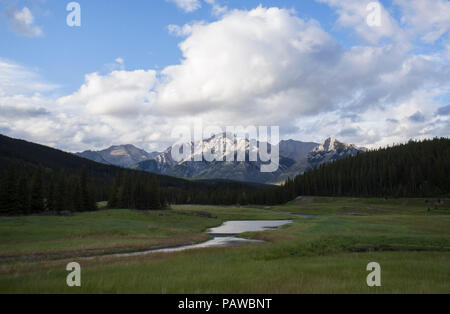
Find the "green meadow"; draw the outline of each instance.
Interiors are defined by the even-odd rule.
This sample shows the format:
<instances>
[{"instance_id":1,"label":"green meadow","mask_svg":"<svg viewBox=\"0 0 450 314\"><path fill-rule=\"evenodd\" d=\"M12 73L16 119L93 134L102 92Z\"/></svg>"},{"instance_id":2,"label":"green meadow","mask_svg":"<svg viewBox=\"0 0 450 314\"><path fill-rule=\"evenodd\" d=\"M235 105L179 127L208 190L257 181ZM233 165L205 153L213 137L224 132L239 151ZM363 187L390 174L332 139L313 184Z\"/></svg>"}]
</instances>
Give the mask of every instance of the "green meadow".
<instances>
[{"instance_id":1,"label":"green meadow","mask_svg":"<svg viewBox=\"0 0 450 314\"><path fill-rule=\"evenodd\" d=\"M281 293L450 293L450 215L449 200L403 199L374 199L303 197L282 206L255 208L248 207L174 206L171 210L144 212L125 210L104 210L65 217L32 216L28 217L0 217L0 293ZM198 249L173 253L157 253L140 256L118 257L101 255L119 252L130 252L202 242L209 238L203 231L229 220L267 220L272 219L292 219L293 223L275 230L247 233L240 236L265 241L237 247ZM66 285L66 263L78 261L82 269L82 287L72 289ZM381 266L381 287L369 288L366 283L366 267L369 262L378 262ZM300 217L291 214L319 215ZM87 260L80 256L93 256Z\"/></svg>"}]
</instances>

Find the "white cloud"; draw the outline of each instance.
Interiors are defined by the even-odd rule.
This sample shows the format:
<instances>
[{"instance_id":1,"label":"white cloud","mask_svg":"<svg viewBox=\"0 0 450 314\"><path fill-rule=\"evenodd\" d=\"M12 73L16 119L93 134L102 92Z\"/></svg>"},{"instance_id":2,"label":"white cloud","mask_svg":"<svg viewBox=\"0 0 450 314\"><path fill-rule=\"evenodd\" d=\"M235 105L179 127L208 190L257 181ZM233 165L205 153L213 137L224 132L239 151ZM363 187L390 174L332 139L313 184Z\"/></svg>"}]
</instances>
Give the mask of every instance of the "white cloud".
<instances>
[{"instance_id":1,"label":"white cloud","mask_svg":"<svg viewBox=\"0 0 450 314\"><path fill-rule=\"evenodd\" d=\"M301 20L288 11L275 8L268 9L260 7L250 11L232 11L216 22L189 28L189 36L180 45L184 58L181 64L165 68L162 72L164 80L157 88L157 107L167 115L189 114L204 115L209 119L221 121L251 121L255 123L277 123L288 126L307 115L334 110L341 107L350 110L364 111L367 107L394 104L403 100L416 89L449 84L449 68L439 58L431 56L408 56L408 46L401 43L382 46L355 46L346 50L338 45L320 26L317 22Z\"/></svg>"},{"instance_id":2,"label":"white cloud","mask_svg":"<svg viewBox=\"0 0 450 314\"><path fill-rule=\"evenodd\" d=\"M186 12L191 12L195 11L200 8L201 8L201 4L200 0L166 0L166 1L175 3L179 8Z\"/></svg>"},{"instance_id":3,"label":"white cloud","mask_svg":"<svg viewBox=\"0 0 450 314\"><path fill-rule=\"evenodd\" d=\"M201 1L199 0L166 0L166 1L175 3L179 8L188 13L193 12L201 8L202 6ZM216 16L220 16L224 14L228 11L228 7L224 5L220 5L218 0L204 0L206 3L210 5L212 10L212 14Z\"/></svg>"},{"instance_id":4,"label":"white cloud","mask_svg":"<svg viewBox=\"0 0 450 314\"><path fill-rule=\"evenodd\" d=\"M367 22L367 18L373 11L368 10L368 5L374 2L373 0L315 0L327 4L336 9L336 13L338 14L338 19L337 21L338 25L354 30L359 36L368 42L374 44L378 43L380 39L395 37L398 39L402 36L402 32L394 18L392 18L389 12L383 6L380 2L376 2L380 5L381 11L381 25L377 26L370 26Z\"/></svg>"},{"instance_id":5,"label":"white cloud","mask_svg":"<svg viewBox=\"0 0 450 314\"><path fill-rule=\"evenodd\" d=\"M373 148L405 142L412 138L418 139L444 135L448 136L450 129L449 123L450 117L436 117L435 112L439 105L433 100L434 96L439 95L435 92L429 92L421 90L414 92L403 101L391 106L373 106L358 114L353 114L347 111L338 110L317 116L304 119L296 132L296 136L301 139L312 141L320 141L329 136L334 136L350 143L356 143L369 148Z\"/></svg>"},{"instance_id":6,"label":"white cloud","mask_svg":"<svg viewBox=\"0 0 450 314\"><path fill-rule=\"evenodd\" d=\"M62 98L58 100L59 105L79 106L84 109L93 114L104 115L132 115L149 109L153 96L152 90L156 82L156 72L152 70L145 71L143 70L137 70L133 71L114 71L104 76L94 73L86 75L85 82L78 91L71 95Z\"/></svg>"},{"instance_id":7,"label":"white cloud","mask_svg":"<svg viewBox=\"0 0 450 314\"><path fill-rule=\"evenodd\" d=\"M192 33L193 29L196 25L202 25L201 21L196 23L188 24L181 26L173 24L168 25L167 30L168 28L169 34L179 37L184 37L189 35Z\"/></svg>"},{"instance_id":8,"label":"white cloud","mask_svg":"<svg viewBox=\"0 0 450 314\"><path fill-rule=\"evenodd\" d=\"M431 44L444 36L450 29L450 2L447 0L393 0L391 8L385 8L380 2L371 0L316 0L317 2L326 3L331 7L336 9L338 15L337 24L343 27L354 30L359 36L368 42L374 44L378 43L382 38L394 38L397 42L401 41L405 42L414 40L418 37L426 43ZM367 22L367 18L370 13L367 9L367 5L372 2L376 2L382 7L381 26L377 27L369 26ZM401 17L399 23L392 16L391 12L400 9Z\"/></svg>"},{"instance_id":9,"label":"white cloud","mask_svg":"<svg viewBox=\"0 0 450 314\"><path fill-rule=\"evenodd\" d=\"M433 43L440 38L450 30L450 2L447 0L435 0L431 1L427 0L395 0L395 3L400 6L403 14L402 18L402 22L412 31L419 34L424 42Z\"/></svg>"},{"instance_id":10,"label":"white cloud","mask_svg":"<svg viewBox=\"0 0 450 314\"><path fill-rule=\"evenodd\" d=\"M436 99L450 91L450 66L445 52L419 55L411 53L410 47L401 41L387 44L366 44L343 48L313 20L302 20L289 10L259 7L252 10L232 10L211 23L201 22L169 27L170 32L184 37L179 46L183 56L182 61L159 72L152 70L113 70L104 75L96 73L86 75L84 84L74 93L55 100L35 93L52 89L51 85L40 83L39 76L22 67L0 60L0 99L9 111L9 117L0 117L0 130L7 130L10 135L25 135L30 139L72 150L104 147L113 144L132 143L150 150L163 149L170 144L171 129L177 125L195 123L196 119L203 119L204 124L233 125L280 125L284 134L298 139L320 141L332 135L354 143L373 147L407 140L411 137L420 137L450 133L449 116L436 116L440 104ZM116 64L124 66L123 60L117 57ZM410 119L420 111L420 118ZM30 90L26 96L19 90Z\"/></svg>"},{"instance_id":11,"label":"white cloud","mask_svg":"<svg viewBox=\"0 0 450 314\"><path fill-rule=\"evenodd\" d=\"M115 62L121 65L125 64L124 63L124 59L120 57L119 57L115 59Z\"/></svg>"},{"instance_id":12,"label":"white cloud","mask_svg":"<svg viewBox=\"0 0 450 314\"><path fill-rule=\"evenodd\" d=\"M26 95L45 92L52 90L58 87L56 84L51 84L44 81L37 72L29 69L23 66L5 59L0 58L0 94L9 95L26 94Z\"/></svg>"},{"instance_id":13,"label":"white cloud","mask_svg":"<svg viewBox=\"0 0 450 314\"><path fill-rule=\"evenodd\" d=\"M304 21L292 15L289 11L276 8L267 9L259 7L250 11L232 11L220 20L209 24L197 25L191 29L189 37L179 45L184 58L181 64L165 68L162 73L165 82L157 87L157 103L160 110L168 114L227 111L236 114L242 110L253 112L251 116L262 117L273 117L273 104L284 105L293 108L300 113L311 113L327 104L312 94L324 87L318 78L325 75L326 63L332 64L340 52L334 40L320 28L316 21ZM305 76L311 76L308 83ZM294 103L292 97L296 98Z\"/></svg>"},{"instance_id":14,"label":"white cloud","mask_svg":"<svg viewBox=\"0 0 450 314\"><path fill-rule=\"evenodd\" d=\"M32 13L27 6L20 10L14 9L5 11L7 19L9 25L11 29L20 35L31 37L39 37L43 35L42 29L38 26L34 25L34 17Z\"/></svg>"},{"instance_id":15,"label":"white cloud","mask_svg":"<svg viewBox=\"0 0 450 314\"><path fill-rule=\"evenodd\" d=\"M228 8L229 7L220 5L217 0L205 0L205 2L212 6L212 11L213 15L218 16L220 16L228 12Z\"/></svg>"}]
</instances>

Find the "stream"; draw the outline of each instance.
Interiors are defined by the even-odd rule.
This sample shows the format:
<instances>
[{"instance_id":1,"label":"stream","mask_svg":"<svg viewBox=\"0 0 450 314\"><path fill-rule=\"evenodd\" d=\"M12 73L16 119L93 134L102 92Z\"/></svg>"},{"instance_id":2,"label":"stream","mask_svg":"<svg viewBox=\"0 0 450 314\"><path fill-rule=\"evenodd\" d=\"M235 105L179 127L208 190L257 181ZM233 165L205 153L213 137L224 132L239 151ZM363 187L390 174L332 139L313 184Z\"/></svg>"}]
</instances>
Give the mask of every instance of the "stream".
<instances>
[{"instance_id":1,"label":"stream","mask_svg":"<svg viewBox=\"0 0 450 314\"><path fill-rule=\"evenodd\" d=\"M228 247L242 245L248 243L262 243L265 241L247 239L236 237L239 233L263 231L270 229L274 229L287 224L292 223L292 220L267 220L265 221L227 221L218 227L208 229L207 232L211 237L211 239L205 242L201 243L171 248L156 249L147 251L135 252L131 253L115 254L112 256L120 257L124 257L145 255L155 253L165 253L176 252L199 248L222 247Z\"/></svg>"}]
</instances>

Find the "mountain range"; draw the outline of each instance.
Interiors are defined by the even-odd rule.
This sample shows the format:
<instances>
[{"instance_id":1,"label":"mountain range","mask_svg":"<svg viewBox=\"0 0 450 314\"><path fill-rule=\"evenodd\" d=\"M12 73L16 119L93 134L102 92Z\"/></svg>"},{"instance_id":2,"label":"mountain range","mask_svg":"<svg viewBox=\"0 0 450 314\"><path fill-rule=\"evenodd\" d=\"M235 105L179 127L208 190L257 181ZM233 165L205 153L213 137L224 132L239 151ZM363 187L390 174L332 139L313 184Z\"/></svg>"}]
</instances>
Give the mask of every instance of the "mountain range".
<instances>
[{"instance_id":1,"label":"mountain range","mask_svg":"<svg viewBox=\"0 0 450 314\"><path fill-rule=\"evenodd\" d=\"M94 161L105 164L114 165L126 168L132 167L140 162L151 159L155 157L160 153L157 152L149 153L132 145L122 145L118 146L112 146L106 149L99 151L92 151L90 150L79 153L75 155Z\"/></svg>"},{"instance_id":2,"label":"mountain range","mask_svg":"<svg viewBox=\"0 0 450 314\"><path fill-rule=\"evenodd\" d=\"M172 158L172 148L170 147L161 153L149 153L132 145L113 146L101 151L85 151L76 155L102 163L166 175L185 178L208 179L222 179L261 183L279 183L318 166L361 153L365 153L367 149L350 144L343 143L332 137L325 140L322 144L292 140L281 141L278 145L280 155L278 171L270 173L261 172L261 167L264 163L259 159L251 162L249 158L252 150L259 152L262 143L258 142L253 147L248 139L224 134L219 134L207 139L192 144L194 148L190 153L189 157L179 163ZM236 160L238 154L246 155L245 161L207 161L203 156L195 156L199 152L215 152L220 143L226 147L234 147L232 151ZM226 148L224 148L221 157L226 160ZM270 144L267 144L269 152L273 149Z\"/></svg>"}]
</instances>

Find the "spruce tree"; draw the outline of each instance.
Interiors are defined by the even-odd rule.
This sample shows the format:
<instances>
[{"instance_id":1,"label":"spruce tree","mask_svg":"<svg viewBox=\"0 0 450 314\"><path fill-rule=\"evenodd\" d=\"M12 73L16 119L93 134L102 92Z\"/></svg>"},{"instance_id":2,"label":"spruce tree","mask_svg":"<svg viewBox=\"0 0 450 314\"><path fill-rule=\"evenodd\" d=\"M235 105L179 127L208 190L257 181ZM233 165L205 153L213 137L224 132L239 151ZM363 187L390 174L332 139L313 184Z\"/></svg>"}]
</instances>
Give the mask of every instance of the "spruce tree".
<instances>
[{"instance_id":1,"label":"spruce tree","mask_svg":"<svg viewBox=\"0 0 450 314\"><path fill-rule=\"evenodd\" d=\"M32 180L31 188L30 205L30 209L32 213L39 213L44 211L45 209L44 199L43 176L43 168L44 167L40 166L35 170Z\"/></svg>"},{"instance_id":2,"label":"spruce tree","mask_svg":"<svg viewBox=\"0 0 450 314\"><path fill-rule=\"evenodd\" d=\"M134 190L133 194L134 204L133 208L140 210L150 209L148 207L145 183L142 178L141 175L139 175L134 186Z\"/></svg>"},{"instance_id":3,"label":"spruce tree","mask_svg":"<svg viewBox=\"0 0 450 314\"><path fill-rule=\"evenodd\" d=\"M68 202L67 201L67 190L66 183L65 174L63 170L61 170L58 176L58 179L55 191L55 210L59 212L67 210L71 210L67 207Z\"/></svg>"},{"instance_id":4,"label":"spruce tree","mask_svg":"<svg viewBox=\"0 0 450 314\"><path fill-rule=\"evenodd\" d=\"M108 203L108 207L111 208L118 208L119 204L119 189L121 185L121 172L119 169L116 173L116 175L113 186L112 187L109 196Z\"/></svg>"},{"instance_id":5,"label":"spruce tree","mask_svg":"<svg viewBox=\"0 0 450 314\"><path fill-rule=\"evenodd\" d=\"M3 178L1 183L0 200L0 212L4 214L11 214L17 211L18 202L17 201L17 186L16 169L16 165L12 162L11 162Z\"/></svg>"},{"instance_id":6,"label":"spruce tree","mask_svg":"<svg viewBox=\"0 0 450 314\"><path fill-rule=\"evenodd\" d=\"M152 209L159 209L161 208L160 195L159 188L156 175L152 175L151 180L150 189L150 193L149 208Z\"/></svg>"},{"instance_id":7,"label":"spruce tree","mask_svg":"<svg viewBox=\"0 0 450 314\"><path fill-rule=\"evenodd\" d=\"M79 182L79 180L74 180L73 185L72 195L71 200L71 210L75 212L79 212L82 211L82 201L81 190Z\"/></svg>"},{"instance_id":8,"label":"spruce tree","mask_svg":"<svg viewBox=\"0 0 450 314\"><path fill-rule=\"evenodd\" d=\"M26 174L24 170L22 170L19 179L17 190L17 207L18 213L23 214L29 214L30 210L30 192L27 175Z\"/></svg>"},{"instance_id":9,"label":"spruce tree","mask_svg":"<svg viewBox=\"0 0 450 314\"><path fill-rule=\"evenodd\" d=\"M87 183L87 174L86 169L84 166L81 171L79 182L79 189L80 196L79 194L80 204L80 211L88 211L92 209L92 208L89 195Z\"/></svg>"},{"instance_id":10,"label":"spruce tree","mask_svg":"<svg viewBox=\"0 0 450 314\"><path fill-rule=\"evenodd\" d=\"M51 178L50 176L50 181L48 184L46 200L46 206L47 210L52 211L56 211L56 206L55 193L56 195L55 188L55 181L53 175Z\"/></svg>"}]
</instances>

